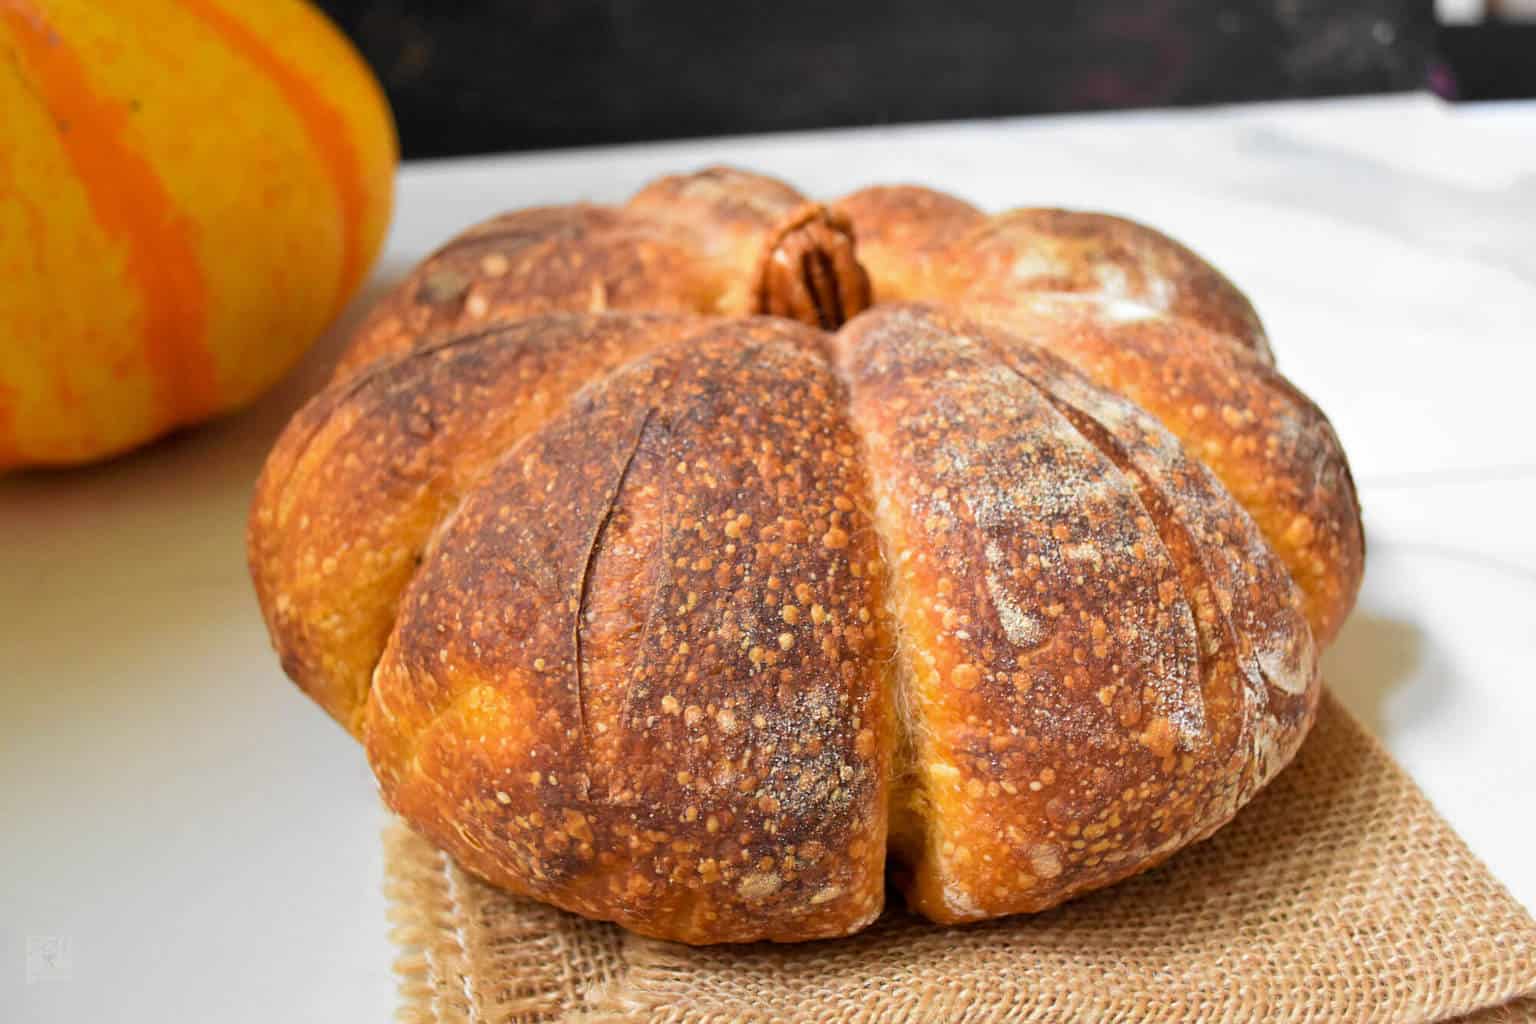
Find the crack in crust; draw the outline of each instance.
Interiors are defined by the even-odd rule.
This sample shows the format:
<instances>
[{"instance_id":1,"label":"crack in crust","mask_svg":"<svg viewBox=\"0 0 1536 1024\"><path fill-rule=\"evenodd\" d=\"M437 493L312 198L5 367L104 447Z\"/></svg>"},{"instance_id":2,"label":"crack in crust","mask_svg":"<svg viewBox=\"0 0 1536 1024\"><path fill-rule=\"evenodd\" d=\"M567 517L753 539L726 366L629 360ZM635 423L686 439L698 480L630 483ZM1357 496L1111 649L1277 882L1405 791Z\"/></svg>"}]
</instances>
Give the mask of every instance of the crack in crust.
<instances>
[{"instance_id":1,"label":"crack in crust","mask_svg":"<svg viewBox=\"0 0 1536 1024\"><path fill-rule=\"evenodd\" d=\"M521 211L470 230L435 253L367 320L329 388L296 415L271 455L254 498L247 548L262 610L287 673L363 741L388 804L468 868L499 885L652 935L692 942L805 939L857 931L881 910L887 849L910 906L940 922L1040 909L1148 867L1219 826L1290 758L1313 718L1317 654L1352 603L1364 552L1347 467L1324 417L1274 371L1262 328L1243 295L1188 249L1128 221L1060 211L1020 211L992 219L954 198L909 186L865 190L825 208L773 179L715 167L653 183L623 207L570 206Z\"/></svg>"}]
</instances>

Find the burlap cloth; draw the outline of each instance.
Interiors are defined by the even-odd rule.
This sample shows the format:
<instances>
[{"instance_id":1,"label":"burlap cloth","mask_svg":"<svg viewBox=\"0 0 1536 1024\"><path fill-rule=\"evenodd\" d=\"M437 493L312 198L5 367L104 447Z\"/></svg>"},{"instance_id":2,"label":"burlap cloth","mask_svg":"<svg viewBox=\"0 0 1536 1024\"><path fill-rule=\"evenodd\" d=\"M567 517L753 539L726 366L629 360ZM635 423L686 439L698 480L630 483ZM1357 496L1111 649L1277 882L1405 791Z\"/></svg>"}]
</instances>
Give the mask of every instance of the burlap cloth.
<instances>
[{"instance_id":1,"label":"burlap cloth","mask_svg":"<svg viewBox=\"0 0 1536 1024\"><path fill-rule=\"evenodd\" d=\"M824 1022L1179 1021L1536 1021L1536 924L1474 856L1385 752L1331 697L1325 696L1317 725L1294 763L1215 838L1186 850L1160 869L1046 914L949 929L928 925L894 909L856 938L803 945L692 949L636 936L491 889L464 874L433 848L398 824L387 833L387 885L398 944L403 1019L411 1022L806 1021Z\"/></svg>"}]
</instances>

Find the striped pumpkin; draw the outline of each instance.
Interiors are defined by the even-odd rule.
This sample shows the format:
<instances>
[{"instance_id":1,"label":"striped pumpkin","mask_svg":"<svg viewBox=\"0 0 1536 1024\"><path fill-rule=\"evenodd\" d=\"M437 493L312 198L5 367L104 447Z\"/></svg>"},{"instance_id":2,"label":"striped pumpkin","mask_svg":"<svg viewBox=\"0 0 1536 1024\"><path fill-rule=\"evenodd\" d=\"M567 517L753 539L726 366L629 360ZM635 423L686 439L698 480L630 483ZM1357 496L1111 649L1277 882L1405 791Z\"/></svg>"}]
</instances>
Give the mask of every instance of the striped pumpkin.
<instances>
[{"instance_id":1,"label":"striped pumpkin","mask_svg":"<svg viewBox=\"0 0 1536 1024\"><path fill-rule=\"evenodd\" d=\"M374 78L343 36L315 9L297 0L132 0L0 0L0 347L0 468L78 463L109 456L251 401L284 373L352 296L378 253L389 218L397 147L388 106Z\"/></svg>"}]
</instances>

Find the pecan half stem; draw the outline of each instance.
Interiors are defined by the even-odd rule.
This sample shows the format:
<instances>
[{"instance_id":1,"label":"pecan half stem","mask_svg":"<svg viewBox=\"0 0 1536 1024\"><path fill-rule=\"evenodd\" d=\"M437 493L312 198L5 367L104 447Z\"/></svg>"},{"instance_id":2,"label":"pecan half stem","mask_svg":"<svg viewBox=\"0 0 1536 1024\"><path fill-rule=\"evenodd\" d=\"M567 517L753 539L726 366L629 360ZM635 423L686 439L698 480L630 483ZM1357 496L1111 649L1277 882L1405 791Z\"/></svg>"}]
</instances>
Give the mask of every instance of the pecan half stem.
<instances>
[{"instance_id":1,"label":"pecan half stem","mask_svg":"<svg viewBox=\"0 0 1536 1024\"><path fill-rule=\"evenodd\" d=\"M854 236L849 220L819 204L809 203L798 208L771 233L756 274L754 312L793 319L826 330L834 330L872 304L870 279L856 257Z\"/></svg>"}]
</instances>

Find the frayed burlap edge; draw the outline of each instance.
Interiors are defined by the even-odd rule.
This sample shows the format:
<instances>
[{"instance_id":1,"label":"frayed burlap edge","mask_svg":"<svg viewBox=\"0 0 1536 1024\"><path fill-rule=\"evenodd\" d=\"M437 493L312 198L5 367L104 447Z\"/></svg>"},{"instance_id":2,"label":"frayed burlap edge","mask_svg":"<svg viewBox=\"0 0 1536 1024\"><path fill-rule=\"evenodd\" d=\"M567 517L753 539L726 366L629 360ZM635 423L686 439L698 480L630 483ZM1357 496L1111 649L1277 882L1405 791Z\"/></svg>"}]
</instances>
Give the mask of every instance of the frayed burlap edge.
<instances>
[{"instance_id":1,"label":"frayed burlap edge","mask_svg":"<svg viewBox=\"0 0 1536 1024\"><path fill-rule=\"evenodd\" d=\"M386 893L390 902L391 937L402 950L395 964L402 1002L399 1018L412 1024L467 1021L554 1022L588 1006L588 994L611 987L625 966L621 953L624 934L613 926L587 920L532 901L518 900L516 914L503 914L485 897L494 891L462 872L442 853L397 822L386 831ZM497 892L496 898L517 899Z\"/></svg>"},{"instance_id":2,"label":"frayed burlap edge","mask_svg":"<svg viewBox=\"0 0 1536 1024\"><path fill-rule=\"evenodd\" d=\"M399 823L385 834L388 893L400 956L401 1019L416 1024L583 1022L818 1022L1211 1021L1462 1021L1486 1024L1536 1021L1536 924L1476 859L1383 749L1330 697L1325 696L1317 726L1294 764L1217 836L1180 854L1164 867L1055 911L956 929L937 928L893 910L860 936L817 944L692 949L636 936L486 887Z\"/></svg>"}]
</instances>

